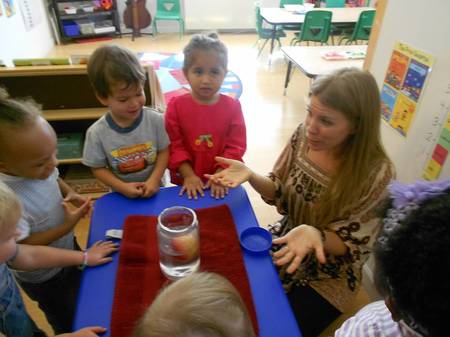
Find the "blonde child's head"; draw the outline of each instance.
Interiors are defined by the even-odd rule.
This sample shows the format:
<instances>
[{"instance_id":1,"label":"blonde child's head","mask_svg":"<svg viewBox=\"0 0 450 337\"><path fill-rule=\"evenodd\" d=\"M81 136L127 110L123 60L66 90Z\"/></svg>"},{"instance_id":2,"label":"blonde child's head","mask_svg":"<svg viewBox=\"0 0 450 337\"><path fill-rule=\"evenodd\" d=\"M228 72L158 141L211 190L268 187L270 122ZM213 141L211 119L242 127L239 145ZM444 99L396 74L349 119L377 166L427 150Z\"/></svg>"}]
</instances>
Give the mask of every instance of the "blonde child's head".
<instances>
[{"instance_id":1,"label":"blonde child's head","mask_svg":"<svg viewBox=\"0 0 450 337\"><path fill-rule=\"evenodd\" d=\"M134 331L133 337L250 337L255 336L247 310L238 292L230 282L218 274L205 272L203 273L195 273L170 285L161 292L146 312Z\"/></svg>"},{"instance_id":2,"label":"blonde child's head","mask_svg":"<svg viewBox=\"0 0 450 337\"><path fill-rule=\"evenodd\" d=\"M184 57L183 72L191 87L191 96L199 103L209 105L216 103L219 98L219 91L227 72L227 67L228 59L226 46L220 41L215 33L207 35L200 34L194 35L188 44L184 49Z\"/></svg>"},{"instance_id":3,"label":"blonde child's head","mask_svg":"<svg viewBox=\"0 0 450 337\"><path fill-rule=\"evenodd\" d=\"M45 119L40 114L40 106L35 103L32 99L18 99L10 98L6 90L0 87L0 172L10 175L23 177L33 179L46 179L54 170L57 164L56 155L56 148L57 142L55 132Z\"/></svg>"},{"instance_id":4,"label":"blonde child's head","mask_svg":"<svg viewBox=\"0 0 450 337\"><path fill-rule=\"evenodd\" d=\"M102 104L110 108L113 120L121 127L128 127L140 116L142 109L146 102L146 98L143 87L146 79L145 73L135 54L125 48L114 45L106 45L96 49L94 53L89 57L87 68L89 78L98 99Z\"/></svg>"},{"instance_id":5,"label":"blonde child's head","mask_svg":"<svg viewBox=\"0 0 450 337\"><path fill-rule=\"evenodd\" d=\"M16 245L15 240L18 234L16 227L20 217L21 211L20 203L14 192L2 182L0 180L0 264L10 259L15 252Z\"/></svg>"}]
</instances>

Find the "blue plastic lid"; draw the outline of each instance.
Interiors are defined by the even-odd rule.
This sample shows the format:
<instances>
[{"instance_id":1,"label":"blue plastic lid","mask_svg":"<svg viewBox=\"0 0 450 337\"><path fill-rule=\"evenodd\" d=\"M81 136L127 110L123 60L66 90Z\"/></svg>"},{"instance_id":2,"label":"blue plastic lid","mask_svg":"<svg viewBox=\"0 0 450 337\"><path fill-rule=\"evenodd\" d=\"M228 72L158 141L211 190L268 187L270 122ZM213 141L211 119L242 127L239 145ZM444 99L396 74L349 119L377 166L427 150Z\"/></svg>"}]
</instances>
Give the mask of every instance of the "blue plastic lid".
<instances>
[{"instance_id":1,"label":"blue plastic lid","mask_svg":"<svg viewBox=\"0 0 450 337\"><path fill-rule=\"evenodd\" d=\"M249 227L242 232L240 236L240 243L243 248L247 251L254 254L260 254L268 252L272 245L272 237L270 232L263 228L259 227Z\"/></svg>"}]
</instances>

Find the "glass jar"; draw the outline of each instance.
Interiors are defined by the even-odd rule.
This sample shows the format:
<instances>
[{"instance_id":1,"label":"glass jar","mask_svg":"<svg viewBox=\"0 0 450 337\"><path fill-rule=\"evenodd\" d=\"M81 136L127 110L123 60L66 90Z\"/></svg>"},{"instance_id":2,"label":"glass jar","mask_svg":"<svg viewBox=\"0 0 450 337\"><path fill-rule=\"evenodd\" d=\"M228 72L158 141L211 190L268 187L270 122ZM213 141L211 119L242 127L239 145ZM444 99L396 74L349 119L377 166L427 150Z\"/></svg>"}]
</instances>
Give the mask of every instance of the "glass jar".
<instances>
[{"instance_id":1,"label":"glass jar","mask_svg":"<svg viewBox=\"0 0 450 337\"><path fill-rule=\"evenodd\" d=\"M198 223L196 213L190 208L179 206L174 206L163 210L158 217L157 232L159 253L160 257L160 266L163 273L168 279L175 280L184 277L198 270L200 265L200 247Z\"/></svg>"}]
</instances>

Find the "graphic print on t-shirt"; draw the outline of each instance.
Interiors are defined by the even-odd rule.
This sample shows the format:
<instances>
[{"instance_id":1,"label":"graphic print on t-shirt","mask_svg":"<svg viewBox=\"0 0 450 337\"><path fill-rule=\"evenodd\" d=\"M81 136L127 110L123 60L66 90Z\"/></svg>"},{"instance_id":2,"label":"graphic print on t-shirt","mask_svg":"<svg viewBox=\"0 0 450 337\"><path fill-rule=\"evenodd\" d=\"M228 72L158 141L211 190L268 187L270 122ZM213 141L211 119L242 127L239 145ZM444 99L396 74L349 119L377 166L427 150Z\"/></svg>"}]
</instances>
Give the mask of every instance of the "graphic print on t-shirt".
<instances>
[{"instance_id":1,"label":"graphic print on t-shirt","mask_svg":"<svg viewBox=\"0 0 450 337\"><path fill-rule=\"evenodd\" d=\"M122 174L126 174L138 172L144 169L149 165L152 165L156 160L156 150L154 147L152 142L147 142L140 144L136 144L129 146L119 148L111 151L112 161L112 169Z\"/></svg>"}]
</instances>

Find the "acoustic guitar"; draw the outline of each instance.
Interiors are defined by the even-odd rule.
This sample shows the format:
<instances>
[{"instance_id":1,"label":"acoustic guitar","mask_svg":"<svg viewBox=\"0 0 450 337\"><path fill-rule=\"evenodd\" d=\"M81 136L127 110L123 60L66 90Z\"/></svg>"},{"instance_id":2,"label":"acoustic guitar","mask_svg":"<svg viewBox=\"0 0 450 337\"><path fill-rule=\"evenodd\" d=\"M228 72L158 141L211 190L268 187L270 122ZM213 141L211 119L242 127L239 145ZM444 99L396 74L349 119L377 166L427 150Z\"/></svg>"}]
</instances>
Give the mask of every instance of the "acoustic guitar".
<instances>
[{"instance_id":1,"label":"acoustic guitar","mask_svg":"<svg viewBox=\"0 0 450 337\"><path fill-rule=\"evenodd\" d=\"M127 0L126 3L127 7L124 12L123 16L124 22L127 28L131 28L133 30L132 37L140 37L141 35L140 30L149 26L152 20L151 15L146 8L145 4L146 0Z\"/></svg>"}]
</instances>

